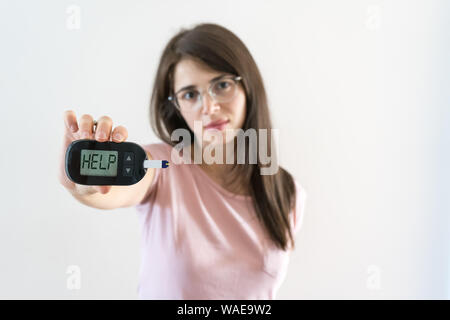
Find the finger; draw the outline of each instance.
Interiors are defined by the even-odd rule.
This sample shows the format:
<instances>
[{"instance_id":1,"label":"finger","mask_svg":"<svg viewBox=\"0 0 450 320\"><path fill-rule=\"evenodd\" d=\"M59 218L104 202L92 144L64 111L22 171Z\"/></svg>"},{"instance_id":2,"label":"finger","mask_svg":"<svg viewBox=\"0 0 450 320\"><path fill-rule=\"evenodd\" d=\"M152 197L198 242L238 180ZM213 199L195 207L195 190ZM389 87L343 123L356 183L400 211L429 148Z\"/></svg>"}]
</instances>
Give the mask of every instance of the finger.
<instances>
[{"instance_id":1,"label":"finger","mask_svg":"<svg viewBox=\"0 0 450 320\"><path fill-rule=\"evenodd\" d=\"M63 115L64 122L66 127L70 132L74 133L74 132L78 131L78 125L75 113L73 110L66 110Z\"/></svg>"},{"instance_id":2,"label":"finger","mask_svg":"<svg viewBox=\"0 0 450 320\"><path fill-rule=\"evenodd\" d=\"M97 120L97 125L95 135L95 139L100 142L109 141L111 133L111 131L113 123L111 118L107 116L103 116Z\"/></svg>"},{"instance_id":3,"label":"finger","mask_svg":"<svg viewBox=\"0 0 450 320\"><path fill-rule=\"evenodd\" d=\"M80 132L80 137L83 139L92 139L93 135L93 118L90 114L85 114L81 116L79 124Z\"/></svg>"},{"instance_id":4,"label":"finger","mask_svg":"<svg viewBox=\"0 0 450 320\"><path fill-rule=\"evenodd\" d=\"M128 137L128 133L127 129L123 126L118 126L113 130L112 135L113 141L117 142L121 142L126 140Z\"/></svg>"}]
</instances>

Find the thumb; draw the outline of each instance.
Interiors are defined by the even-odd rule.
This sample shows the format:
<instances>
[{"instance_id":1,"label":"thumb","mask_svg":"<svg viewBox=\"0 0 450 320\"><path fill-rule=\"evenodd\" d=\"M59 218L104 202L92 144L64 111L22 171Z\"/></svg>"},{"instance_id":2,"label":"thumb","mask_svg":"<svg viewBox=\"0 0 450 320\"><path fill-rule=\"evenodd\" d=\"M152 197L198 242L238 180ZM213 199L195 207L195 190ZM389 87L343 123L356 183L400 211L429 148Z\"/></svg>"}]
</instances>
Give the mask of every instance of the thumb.
<instances>
[{"instance_id":1,"label":"thumb","mask_svg":"<svg viewBox=\"0 0 450 320\"><path fill-rule=\"evenodd\" d=\"M105 194L109 192L112 186L96 186L94 187L99 193L104 194Z\"/></svg>"}]
</instances>

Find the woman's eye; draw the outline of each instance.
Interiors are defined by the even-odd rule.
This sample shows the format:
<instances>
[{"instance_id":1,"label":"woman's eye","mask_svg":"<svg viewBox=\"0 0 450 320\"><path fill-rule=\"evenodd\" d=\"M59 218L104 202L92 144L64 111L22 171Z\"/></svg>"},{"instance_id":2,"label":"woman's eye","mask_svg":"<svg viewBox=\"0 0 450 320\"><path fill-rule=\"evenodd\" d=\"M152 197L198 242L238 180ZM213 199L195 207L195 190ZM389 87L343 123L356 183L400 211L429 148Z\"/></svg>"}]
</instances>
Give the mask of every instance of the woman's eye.
<instances>
[{"instance_id":1,"label":"woman's eye","mask_svg":"<svg viewBox=\"0 0 450 320\"><path fill-rule=\"evenodd\" d=\"M219 89L226 89L228 88L230 84L228 82L224 81L223 82L219 82L218 85Z\"/></svg>"},{"instance_id":2,"label":"woman's eye","mask_svg":"<svg viewBox=\"0 0 450 320\"><path fill-rule=\"evenodd\" d=\"M192 91L188 91L188 92L183 93L182 98L185 100L190 100L195 98L196 96L196 92Z\"/></svg>"}]
</instances>

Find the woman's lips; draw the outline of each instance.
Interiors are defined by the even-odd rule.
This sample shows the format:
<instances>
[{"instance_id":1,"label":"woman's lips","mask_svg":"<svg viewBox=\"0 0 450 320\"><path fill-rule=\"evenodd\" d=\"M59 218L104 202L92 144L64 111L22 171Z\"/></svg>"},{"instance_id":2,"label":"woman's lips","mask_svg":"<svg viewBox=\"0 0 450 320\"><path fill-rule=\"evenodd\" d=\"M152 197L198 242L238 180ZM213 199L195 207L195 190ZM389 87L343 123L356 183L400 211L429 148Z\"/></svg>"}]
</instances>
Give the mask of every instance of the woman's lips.
<instances>
[{"instance_id":1,"label":"woman's lips","mask_svg":"<svg viewBox=\"0 0 450 320\"><path fill-rule=\"evenodd\" d=\"M229 122L229 120L225 120L225 121L216 122L205 126L205 130L212 129L223 130L225 127Z\"/></svg>"}]
</instances>

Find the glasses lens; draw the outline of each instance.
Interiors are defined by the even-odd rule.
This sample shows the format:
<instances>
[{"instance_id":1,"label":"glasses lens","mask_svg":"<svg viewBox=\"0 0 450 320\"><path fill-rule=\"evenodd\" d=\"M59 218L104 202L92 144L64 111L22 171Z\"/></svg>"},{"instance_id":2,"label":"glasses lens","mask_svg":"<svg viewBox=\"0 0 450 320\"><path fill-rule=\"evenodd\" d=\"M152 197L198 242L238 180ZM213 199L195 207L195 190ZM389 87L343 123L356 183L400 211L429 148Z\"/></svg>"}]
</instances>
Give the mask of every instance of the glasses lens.
<instances>
[{"instance_id":1,"label":"glasses lens","mask_svg":"<svg viewBox=\"0 0 450 320\"><path fill-rule=\"evenodd\" d=\"M227 102L231 100L234 96L236 92L236 83L231 79L222 79L215 83L212 88L212 92L217 102Z\"/></svg>"},{"instance_id":2,"label":"glasses lens","mask_svg":"<svg viewBox=\"0 0 450 320\"><path fill-rule=\"evenodd\" d=\"M197 106L198 105L200 100L199 98L200 94L197 91L193 90L186 90L177 94L176 97L180 109L187 110L194 110Z\"/></svg>"}]
</instances>

